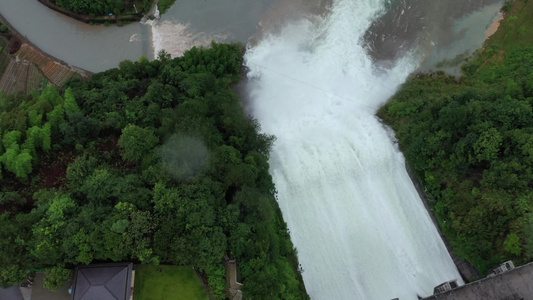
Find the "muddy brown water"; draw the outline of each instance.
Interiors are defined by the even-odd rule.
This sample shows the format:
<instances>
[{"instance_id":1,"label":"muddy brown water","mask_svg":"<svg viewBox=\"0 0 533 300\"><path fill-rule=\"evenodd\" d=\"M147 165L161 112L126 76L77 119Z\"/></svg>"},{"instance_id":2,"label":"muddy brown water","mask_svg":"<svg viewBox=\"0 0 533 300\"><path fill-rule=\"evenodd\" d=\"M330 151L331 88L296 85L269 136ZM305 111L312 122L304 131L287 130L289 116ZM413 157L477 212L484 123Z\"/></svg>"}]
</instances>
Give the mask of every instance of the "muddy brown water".
<instances>
[{"instance_id":1,"label":"muddy brown water","mask_svg":"<svg viewBox=\"0 0 533 300\"><path fill-rule=\"evenodd\" d=\"M368 30L364 37L364 42L371 56L377 61L384 63L392 61L409 51L417 50L417 55L422 56L421 70L427 70L433 68L440 62L444 60L452 60L459 56L467 56L480 47L485 39L485 33L498 18L498 13L503 3L501 0L476 0L472 1L456 0L443 1L439 0L391 0L388 4L388 10L379 17ZM444 67L448 72L456 72L452 65L448 68Z\"/></svg>"}]
</instances>

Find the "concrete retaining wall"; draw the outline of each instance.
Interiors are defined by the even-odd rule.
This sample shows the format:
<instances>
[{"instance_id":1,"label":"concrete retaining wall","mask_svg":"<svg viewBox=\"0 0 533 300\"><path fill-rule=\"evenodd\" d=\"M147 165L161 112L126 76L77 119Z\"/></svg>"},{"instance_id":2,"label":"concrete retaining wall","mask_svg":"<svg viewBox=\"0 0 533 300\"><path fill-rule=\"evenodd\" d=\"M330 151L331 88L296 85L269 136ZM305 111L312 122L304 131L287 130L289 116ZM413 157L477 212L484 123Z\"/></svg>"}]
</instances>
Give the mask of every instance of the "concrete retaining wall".
<instances>
[{"instance_id":1,"label":"concrete retaining wall","mask_svg":"<svg viewBox=\"0 0 533 300\"><path fill-rule=\"evenodd\" d=\"M490 300L533 300L533 263L529 263L496 276L482 279L468 284L442 294L424 298L424 300L436 299L443 300L479 300L483 299Z\"/></svg>"}]
</instances>

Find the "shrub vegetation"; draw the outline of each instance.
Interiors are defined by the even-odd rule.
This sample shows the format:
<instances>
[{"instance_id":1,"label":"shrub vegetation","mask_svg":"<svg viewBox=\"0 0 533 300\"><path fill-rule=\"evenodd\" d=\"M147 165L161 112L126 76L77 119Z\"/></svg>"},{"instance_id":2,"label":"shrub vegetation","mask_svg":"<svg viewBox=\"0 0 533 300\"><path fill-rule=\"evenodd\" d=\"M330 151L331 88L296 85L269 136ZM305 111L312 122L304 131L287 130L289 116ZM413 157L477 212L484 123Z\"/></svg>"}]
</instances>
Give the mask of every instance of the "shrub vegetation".
<instances>
[{"instance_id":1,"label":"shrub vegetation","mask_svg":"<svg viewBox=\"0 0 533 300\"><path fill-rule=\"evenodd\" d=\"M118 15L127 12L135 13L135 6L139 12L148 11L154 0L80 0L49 0L52 2L61 7L76 13L85 14L93 16L106 16L111 13Z\"/></svg>"}]
</instances>

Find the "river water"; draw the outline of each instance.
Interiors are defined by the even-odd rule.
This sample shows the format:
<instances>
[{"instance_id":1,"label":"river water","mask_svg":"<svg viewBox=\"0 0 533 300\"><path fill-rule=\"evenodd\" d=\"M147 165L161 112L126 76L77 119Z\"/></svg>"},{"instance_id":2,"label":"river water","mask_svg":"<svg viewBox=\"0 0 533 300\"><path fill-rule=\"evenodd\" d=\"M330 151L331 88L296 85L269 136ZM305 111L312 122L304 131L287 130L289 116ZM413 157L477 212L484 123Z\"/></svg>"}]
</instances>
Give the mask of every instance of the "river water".
<instances>
[{"instance_id":1,"label":"river water","mask_svg":"<svg viewBox=\"0 0 533 300\"><path fill-rule=\"evenodd\" d=\"M70 64L94 72L116 67L120 61L127 59L138 60L141 55L152 57L150 28L138 23L123 27L107 26L94 26L73 20L46 7L35 0L0 0L0 11L7 20L13 26L23 35L45 52Z\"/></svg>"},{"instance_id":2,"label":"river water","mask_svg":"<svg viewBox=\"0 0 533 300\"><path fill-rule=\"evenodd\" d=\"M156 23L150 25L134 24L120 28L88 25L73 21L43 7L34 0L0 0L0 12L22 33L43 50L71 64L93 71L114 67L123 59L137 60L140 55L151 57L161 48L177 56L192 45L207 44L210 40L251 42L245 58L249 72L247 109L260 121L263 131L277 137L271 156L271 172L278 191L278 200L298 253L307 290L313 299L413 299L431 294L434 286L444 281L460 278L404 167L404 159L397 147L392 133L376 119L375 112L394 92L410 73L421 67L428 69L441 59L449 59L480 46L484 32L495 18L501 1L379 0L317 0L309 1L257 0L181 0Z\"/></svg>"},{"instance_id":3,"label":"river water","mask_svg":"<svg viewBox=\"0 0 533 300\"><path fill-rule=\"evenodd\" d=\"M75 66L95 72L115 67L124 59L136 60L142 55L153 58L159 50L164 49L176 56L192 46L208 45L211 40L226 42L237 41L247 43L252 37L259 38L265 33L279 28L284 21L306 15L324 16L331 5L331 0L194 0L179 0L158 22L145 25L136 23L121 27L85 24L66 17L47 8L35 0L0 0L0 13L21 33L45 52ZM373 58L388 63L407 50L418 46L423 52L425 70L443 60L451 60L481 46L485 30L495 19L502 0L451 0L447 1L429 0L389 0L385 5L385 11L371 24L363 37L368 51Z\"/></svg>"},{"instance_id":4,"label":"river water","mask_svg":"<svg viewBox=\"0 0 533 300\"><path fill-rule=\"evenodd\" d=\"M35 0L0 0L0 13L23 35L45 52L70 64L94 72L101 71L118 66L119 62L126 59L137 61L141 55L152 58L163 48L174 56L179 55L192 46L209 45L210 41L231 42L236 41L245 43L258 30L260 21L271 7L272 0L251 1L245 0L180 0L157 22L151 22L147 25L136 23L121 27L98 25L91 25L79 22L49 9Z\"/></svg>"}]
</instances>

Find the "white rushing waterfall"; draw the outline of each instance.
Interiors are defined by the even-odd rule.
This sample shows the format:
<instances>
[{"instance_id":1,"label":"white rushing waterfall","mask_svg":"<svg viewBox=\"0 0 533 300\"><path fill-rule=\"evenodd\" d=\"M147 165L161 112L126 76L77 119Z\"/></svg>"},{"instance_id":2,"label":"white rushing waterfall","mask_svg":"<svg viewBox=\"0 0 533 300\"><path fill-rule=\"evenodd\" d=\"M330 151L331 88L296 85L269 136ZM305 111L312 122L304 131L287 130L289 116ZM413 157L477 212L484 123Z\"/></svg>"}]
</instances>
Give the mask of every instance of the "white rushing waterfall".
<instances>
[{"instance_id":1,"label":"white rushing waterfall","mask_svg":"<svg viewBox=\"0 0 533 300\"><path fill-rule=\"evenodd\" d=\"M397 62L392 69L377 70L363 49L360 37L385 6L382 0L335 0L326 19L318 21L301 20L288 25L278 34L264 37L260 43L247 51L246 62L252 79L250 109L261 125L264 132L275 135L277 139L271 153L271 171L278 193L278 201L298 252L306 288L312 299L381 299L386 300L398 297L403 300L431 295L434 286L460 276L421 201L404 167L404 158L395 145L391 136L375 116L377 108L387 100L416 66L416 61L405 58Z\"/></svg>"}]
</instances>

